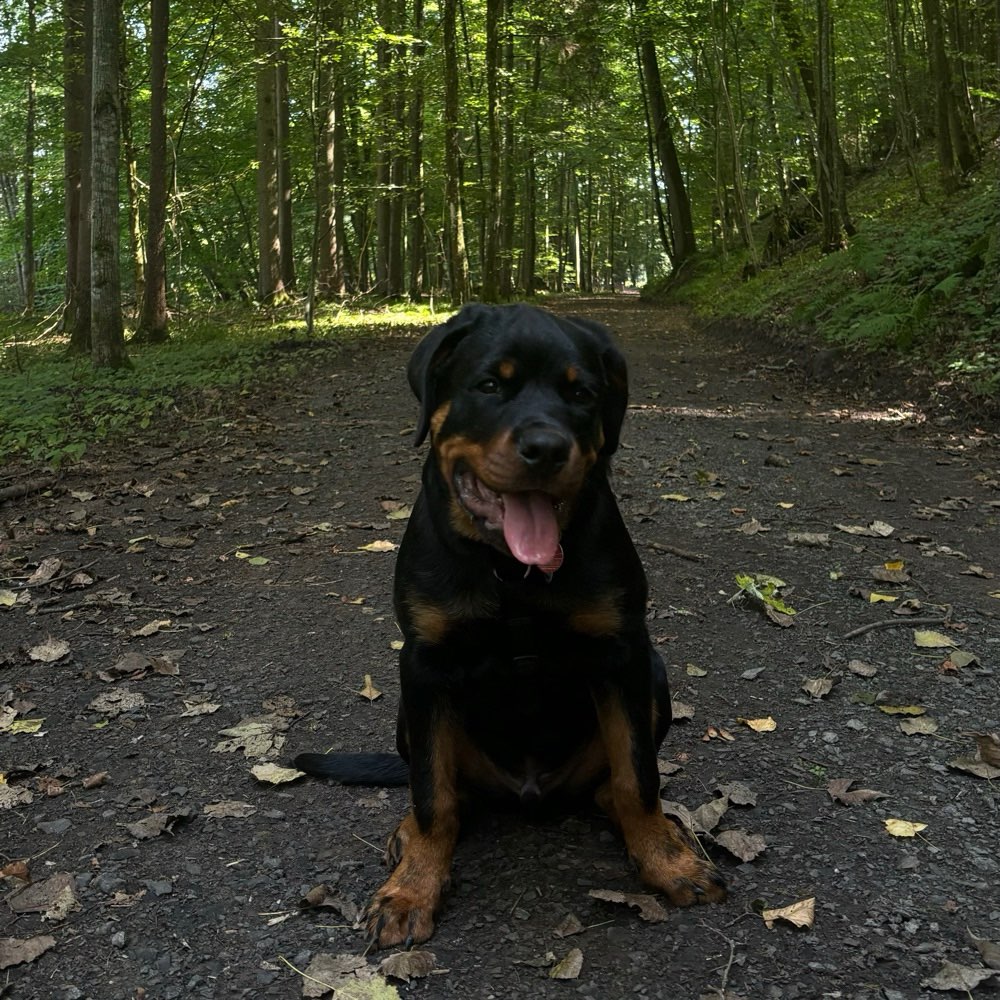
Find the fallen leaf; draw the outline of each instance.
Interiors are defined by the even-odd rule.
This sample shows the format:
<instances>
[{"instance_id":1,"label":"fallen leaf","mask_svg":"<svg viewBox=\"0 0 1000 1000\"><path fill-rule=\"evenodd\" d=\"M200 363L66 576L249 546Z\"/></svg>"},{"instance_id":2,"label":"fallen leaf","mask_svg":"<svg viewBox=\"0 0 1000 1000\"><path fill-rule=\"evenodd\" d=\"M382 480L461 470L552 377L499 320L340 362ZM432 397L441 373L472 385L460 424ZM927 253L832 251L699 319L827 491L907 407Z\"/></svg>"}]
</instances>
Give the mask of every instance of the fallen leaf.
<instances>
[{"instance_id":1,"label":"fallen leaf","mask_svg":"<svg viewBox=\"0 0 1000 1000\"><path fill-rule=\"evenodd\" d=\"M283 767L273 763L266 763L251 767L251 773L257 780L272 784L281 784L293 781L304 776L305 772L292 768Z\"/></svg>"},{"instance_id":2,"label":"fallen leaf","mask_svg":"<svg viewBox=\"0 0 1000 1000\"><path fill-rule=\"evenodd\" d=\"M830 779L825 788L832 799L847 806L851 806L886 797L886 793L869 789L856 789L852 791L847 791L856 779L846 778Z\"/></svg>"},{"instance_id":3,"label":"fallen leaf","mask_svg":"<svg viewBox=\"0 0 1000 1000\"><path fill-rule=\"evenodd\" d=\"M436 957L432 952L419 950L413 950L394 953L390 955L381 962L378 969L384 976L399 979L409 984L412 979L418 979L426 977L436 969Z\"/></svg>"},{"instance_id":4,"label":"fallen leaf","mask_svg":"<svg viewBox=\"0 0 1000 1000\"><path fill-rule=\"evenodd\" d=\"M5 589L0 589L0 607L13 607L17 602L17 594L13 591Z\"/></svg>"},{"instance_id":5,"label":"fallen leaf","mask_svg":"<svg viewBox=\"0 0 1000 1000\"><path fill-rule=\"evenodd\" d=\"M329 909L336 912L353 925L358 921L361 913L360 907L352 900L344 896L326 884L319 884L308 891L300 901L299 906L305 909Z\"/></svg>"},{"instance_id":6,"label":"fallen leaf","mask_svg":"<svg viewBox=\"0 0 1000 1000\"><path fill-rule=\"evenodd\" d=\"M860 660L852 659L847 666L850 671L858 676L869 677L874 676L877 672L877 668Z\"/></svg>"},{"instance_id":7,"label":"fallen leaf","mask_svg":"<svg viewBox=\"0 0 1000 1000\"><path fill-rule=\"evenodd\" d=\"M212 748L212 753L227 753L242 749L246 758L257 758L279 750L284 746L285 738L282 734L289 726L288 719L274 713L255 717L246 718L235 726L220 731L220 735L231 737Z\"/></svg>"},{"instance_id":8,"label":"fallen leaf","mask_svg":"<svg viewBox=\"0 0 1000 1000\"><path fill-rule=\"evenodd\" d=\"M877 707L879 711L889 715L900 715L919 716L926 713L926 708L914 705L902 706L879 704Z\"/></svg>"},{"instance_id":9,"label":"fallen leaf","mask_svg":"<svg viewBox=\"0 0 1000 1000\"><path fill-rule=\"evenodd\" d=\"M136 822L125 825L125 829L138 840L151 839L165 833L171 833L175 824L190 818L190 810L185 808L173 813L154 813Z\"/></svg>"},{"instance_id":10,"label":"fallen leaf","mask_svg":"<svg viewBox=\"0 0 1000 1000\"><path fill-rule=\"evenodd\" d=\"M553 930L553 935L561 938L574 935L583 932L585 928L581 921L573 913L568 913L558 925Z\"/></svg>"},{"instance_id":11,"label":"fallen leaf","mask_svg":"<svg viewBox=\"0 0 1000 1000\"><path fill-rule=\"evenodd\" d=\"M0 810L16 808L22 806L30 804L34 798L33 793L27 788L19 786L13 786L5 783L0 785Z\"/></svg>"},{"instance_id":12,"label":"fallen leaf","mask_svg":"<svg viewBox=\"0 0 1000 1000\"><path fill-rule=\"evenodd\" d=\"M1000 736L996 733L977 733L973 734L977 744L979 755L982 761L993 767L1000 767Z\"/></svg>"},{"instance_id":13,"label":"fallen leaf","mask_svg":"<svg viewBox=\"0 0 1000 1000\"><path fill-rule=\"evenodd\" d=\"M81 786L85 789L89 790L103 786L106 782L108 777L108 772L102 771L88 776L81 781Z\"/></svg>"},{"instance_id":14,"label":"fallen leaf","mask_svg":"<svg viewBox=\"0 0 1000 1000\"><path fill-rule=\"evenodd\" d=\"M398 547L396 544L388 540L377 540L358 547L360 551L364 551L377 553L386 552L394 552Z\"/></svg>"},{"instance_id":15,"label":"fallen leaf","mask_svg":"<svg viewBox=\"0 0 1000 1000\"><path fill-rule=\"evenodd\" d=\"M708 671L691 663L687 663L685 669L687 675L695 677L702 677L707 676Z\"/></svg>"},{"instance_id":16,"label":"fallen leaf","mask_svg":"<svg viewBox=\"0 0 1000 1000\"><path fill-rule=\"evenodd\" d=\"M841 531L853 535L871 537L889 537L896 529L885 522L876 520L866 526L837 524L834 526Z\"/></svg>"},{"instance_id":17,"label":"fallen leaf","mask_svg":"<svg viewBox=\"0 0 1000 1000\"><path fill-rule=\"evenodd\" d=\"M257 813L257 807L247 802L236 800L222 800L217 802L206 804L203 808L202 813L211 818L244 818Z\"/></svg>"},{"instance_id":18,"label":"fallen leaf","mask_svg":"<svg viewBox=\"0 0 1000 1000\"><path fill-rule=\"evenodd\" d=\"M571 980L579 977L583 964L583 953L579 948L573 948L549 971L549 978L563 980Z\"/></svg>"},{"instance_id":19,"label":"fallen leaf","mask_svg":"<svg viewBox=\"0 0 1000 1000\"><path fill-rule=\"evenodd\" d=\"M694 707L686 703L671 699L671 706L672 720L675 722L689 720L693 718L695 713Z\"/></svg>"},{"instance_id":20,"label":"fallen leaf","mask_svg":"<svg viewBox=\"0 0 1000 1000\"><path fill-rule=\"evenodd\" d=\"M957 645L955 641L941 633L933 630L914 630L913 635L915 645L922 648L941 648L952 647Z\"/></svg>"},{"instance_id":21,"label":"fallen leaf","mask_svg":"<svg viewBox=\"0 0 1000 1000\"><path fill-rule=\"evenodd\" d=\"M951 664L951 668L958 669L963 668L980 662L976 654L960 649L954 649L949 653L948 658L945 662Z\"/></svg>"},{"instance_id":22,"label":"fallen leaf","mask_svg":"<svg viewBox=\"0 0 1000 1000\"><path fill-rule=\"evenodd\" d=\"M728 798L731 804L738 806L755 806L757 801L757 794L742 782L730 782L716 786L717 791Z\"/></svg>"},{"instance_id":23,"label":"fallen leaf","mask_svg":"<svg viewBox=\"0 0 1000 1000\"><path fill-rule=\"evenodd\" d=\"M994 970L1000 970L1000 943L994 942L984 938L976 937L971 930L967 928L967 935L969 940L979 952L985 965Z\"/></svg>"},{"instance_id":24,"label":"fallen leaf","mask_svg":"<svg viewBox=\"0 0 1000 1000\"><path fill-rule=\"evenodd\" d=\"M171 620L153 620L140 628L130 633L132 637L148 637L170 627L172 623Z\"/></svg>"},{"instance_id":25,"label":"fallen leaf","mask_svg":"<svg viewBox=\"0 0 1000 1000\"><path fill-rule=\"evenodd\" d=\"M40 913L45 920L63 921L72 911L80 909L80 904L75 893L75 881L71 873L59 872L42 881L31 884L7 897L7 902L11 910L17 914Z\"/></svg>"},{"instance_id":26,"label":"fallen leaf","mask_svg":"<svg viewBox=\"0 0 1000 1000\"><path fill-rule=\"evenodd\" d=\"M967 993L983 982L996 974L995 970L968 967L945 960L940 968L934 976L921 981L921 985L928 988L941 991L949 991L953 990Z\"/></svg>"},{"instance_id":27,"label":"fallen leaf","mask_svg":"<svg viewBox=\"0 0 1000 1000\"><path fill-rule=\"evenodd\" d=\"M884 820L884 824L888 833L895 837L905 838L914 837L923 830L927 828L927 824L919 822L908 821L894 818Z\"/></svg>"},{"instance_id":28,"label":"fallen leaf","mask_svg":"<svg viewBox=\"0 0 1000 1000\"><path fill-rule=\"evenodd\" d=\"M654 896L646 894L627 893L616 890L593 889L588 892L590 897L616 904L621 904L638 909L640 918L648 922L662 922L669 919L669 914Z\"/></svg>"},{"instance_id":29,"label":"fallen leaf","mask_svg":"<svg viewBox=\"0 0 1000 1000\"><path fill-rule=\"evenodd\" d=\"M372 702L381 696L383 693L374 686L371 675L365 673L363 687L356 693Z\"/></svg>"},{"instance_id":30,"label":"fallen leaf","mask_svg":"<svg viewBox=\"0 0 1000 1000\"><path fill-rule=\"evenodd\" d=\"M61 560L55 557L45 557L38 565L27 581L27 585L30 587L38 586L48 582L59 572L62 566Z\"/></svg>"},{"instance_id":31,"label":"fallen leaf","mask_svg":"<svg viewBox=\"0 0 1000 1000\"><path fill-rule=\"evenodd\" d=\"M828 533L803 532L787 532L787 540L792 544L809 547L830 548L830 537Z\"/></svg>"},{"instance_id":32,"label":"fallen leaf","mask_svg":"<svg viewBox=\"0 0 1000 1000\"><path fill-rule=\"evenodd\" d=\"M677 502L686 502L691 500L691 497L680 493L673 493L660 495L660 499Z\"/></svg>"},{"instance_id":33,"label":"fallen leaf","mask_svg":"<svg viewBox=\"0 0 1000 1000\"><path fill-rule=\"evenodd\" d=\"M729 742L735 741L735 737L727 730L720 727L708 726L702 738L702 741L709 741L713 739L717 739Z\"/></svg>"},{"instance_id":34,"label":"fallen leaf","mask_svg":"<svg viewBox=\"0 0 1000 1000\"><path fill-rule=\"evenodd\" d=\"M741 828L736 828L723 831L715 835L714 841L730 853L744 862L752 861L766 849L767 845L765 838L759 834L751 834Z\"/></svg>"},{"instance_id":35,"label":"fallen leaf","mask_svg":"<svg viewBox=\"0 0 1000 1000\"><path fill-rule=\"evenodd\" d=\"M832 678L816 678L805 681L801 686L801 689L816 699L821 699L830 693L835 685L836 680Z\"/></svg>"},{"instance_id":36,"label":"fallen leaf","mask_svg":"<svg viewBox=\"0 0 1000 1000\"><path fill-rule=\"evenodd\" d=\"M56 939L49 935L37 935L30 938L24 938L0 937L0 970L21 964L32 962L56 945Z\"/></svg>"},{"instance_id":37,"label":"fallen leaf","mask_svg":"<svg viewBox=\"0 0 1000 1000\"><path fill-rule=\"evenodd\" d=\"M986 570L981 566L976 564L971 564L964 570L960 571L960 575L970 575L985 579L993 579L995 575L994 573Z\"/></svg>"},{"instance_id":38,"label":"fallen leaf","mask_svg":"<svg viewBox=\"0 0 1000 1000\"><path fill-rule=\"evenodd\" d=\"M723 796L711 800L703 804L691 812L692 827L695 833L710 833L729 809L729 801L727 797Z\"/></svg>"},{"instance_id":39,"label":"fallen leaf","mask_svg":"<svg viewBox=\"0 0 1000 1000\"><path fill-rule=\"evenodd\" d=\"M69 654L71 649L70 644L64 640L55 638L50 636L44 641L28 650L28 655L31 660L39 662L50 663L56 662Z\"/></svg>"},{"instance_id":40,"label":"fallen leaf","mask_svg":"<svg viewBox=\"0 0 1000 1000\"><path fill-rule=\"evenodd\" d=\"M124 687L104 691L89 703L87 707L113 718L114 717L125 712L132 711L142 708L146 705L146 698L139 692L134 692Z\"/></svg>"},{"instance_id":41,"label":"fallen leaf","mask_svg":"<svg viewBox=\"0 0 1000 1000\"><path fill-rule=\"evenodd\" d=\"M770 732L777 729L776 721L772 717L768 717L752 719L742 718L738 718L737 721L744 724L756 732Z\"/></svg>"},{"instance_id":42,"label":"fallen leaf","mask_svg":"<svg viewBox=\"0 0 1000 1000\"><path fill-rule=\"evenodd\" d=\"M990 780L1000 779L1000 767L994 766L984 761L967 757L962 757L949 760L946 765L955 769L964 771L978 777Z\"/></svg>"},{"instance_id":43,"label":"fallen leaf","mask_svg":"<svg viewBox=\"0 0 1000 1000\"><path fill-rule=\"evenodd\" d=\"M888 603L892 603L898 600L897 596L882 594L875 592L868 592L868 603L878 603L883 602Z\"/></svg>"},{"instance_id":44,"label":"fallen leaf","mask_svg":"<svg viewBox=\"0 0 1000 1000\"><path fill-rule=\"evenodd\" d=\"M780 919L790 922L796 926L809 928L813 926L815 911L815 897L811 897L783 907L762 910L761 915L768 929L773 928L775 921Z\"/></svg>"},{"instance_id":45,"label":"fallen leaf","mask_svg":"<svg viewBox=\"0 0 1000 1000\"><path fill-rule=\"evenodd\" d=\"M939 725L937 721L928 716L923 717L903 719L899 723L899 729L906 735L930 735L938 731Z\"/></svg>"}]
</instances>

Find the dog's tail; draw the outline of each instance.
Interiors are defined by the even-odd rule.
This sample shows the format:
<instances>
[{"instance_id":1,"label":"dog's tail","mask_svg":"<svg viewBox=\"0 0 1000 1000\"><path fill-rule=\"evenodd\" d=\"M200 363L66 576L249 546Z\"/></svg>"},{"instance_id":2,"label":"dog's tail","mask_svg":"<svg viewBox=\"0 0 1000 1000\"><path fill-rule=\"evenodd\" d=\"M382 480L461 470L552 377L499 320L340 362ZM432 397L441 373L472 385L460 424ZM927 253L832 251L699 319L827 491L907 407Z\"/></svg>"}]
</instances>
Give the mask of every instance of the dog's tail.
<instances>
[{"instance_id":1,"label":"dog's tail","mask_svg":"<svg viewBox=\"0 0 1000 1000\"><path fill-rule=\"evenodd\" d=\"M409 765L394 753L301 753L293 760L294 767L312 776L332 779L342 784L372 785L386 787L407 785L409 781Z\"/></svg>"}]
</instances>

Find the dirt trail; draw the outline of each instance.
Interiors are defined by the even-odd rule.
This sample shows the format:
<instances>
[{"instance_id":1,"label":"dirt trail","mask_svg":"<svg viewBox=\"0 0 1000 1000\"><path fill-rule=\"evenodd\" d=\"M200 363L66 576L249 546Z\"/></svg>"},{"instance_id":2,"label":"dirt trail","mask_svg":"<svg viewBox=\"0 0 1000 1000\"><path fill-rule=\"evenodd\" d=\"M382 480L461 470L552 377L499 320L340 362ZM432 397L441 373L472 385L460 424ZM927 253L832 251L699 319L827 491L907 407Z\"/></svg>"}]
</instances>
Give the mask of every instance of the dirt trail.
<instances>
[{"instance_id":1,"label":"dirt trail","mask_svg":"<svg viewBox=\"0 0 1000 1000\"><path fill-rule=\"evenodd\" d=\"M731 882L731 902L646 923L635 910L591 897L590 890L644 891L605 821L586 814L534 825L509 815L478 820L459 846L453 890L430 946L441 972L399 987L400 995L490 997L853 998L904 1000L940 995L927 985L947 961L967 967L970 985L988 972L965 932L1000 942L998 784L948 765L976 753L974 734L999 731L1000 457L995 429L971 430L941 414L850 388L834 361L813 374L723 331L696 333L680 315L621 298L573 305L614 327L631 361L632 403L615 469L616 491L651 578L651 629L669 666L675 700L691 709L664 745L665 799L692 809L716 800L705 843ZM393 555L360 547L399 540L405 522L386 516L414 499L422 455L408 444L416 409L402 373L413 335L315 347L306 377L197 432L188 445L146 446L139 457L111 456L69 475L53 492L0 505L0 773L0 866L27 860L36 900L8 867L0 938L33 939L45 953L3 971L0 994L15 998L296 997L317 954L363 954L353 915L383 878L380 847L406 808L406 792L258 783L249 768L306 749L389 749L398 692L390 595ZM791 621L734 598L738 572L779 576ZM755 910L816 898L813 926L766 925ZM918 648L906 609L945 637L954 647ZM549 979L549 964L580 948L583 966L574 982ZM837 778L885 795L845 805L828 790ZM302 911L299 900L321 882L331 888L331 907ZM915 837L893 837L888 819L927 824ZM975 997L1000 996L1000 973L975 986ZM567 938L553 934L569 913L586 928ZM383 695L373 702L358 695L367 673ZM744 721L770 717L777 728L756 733ZM0 940L0 964L26 954ZM913 720L932 732L904 733ZM14 731L41 718L37 733Z\"/></svg>"}]
</instances>

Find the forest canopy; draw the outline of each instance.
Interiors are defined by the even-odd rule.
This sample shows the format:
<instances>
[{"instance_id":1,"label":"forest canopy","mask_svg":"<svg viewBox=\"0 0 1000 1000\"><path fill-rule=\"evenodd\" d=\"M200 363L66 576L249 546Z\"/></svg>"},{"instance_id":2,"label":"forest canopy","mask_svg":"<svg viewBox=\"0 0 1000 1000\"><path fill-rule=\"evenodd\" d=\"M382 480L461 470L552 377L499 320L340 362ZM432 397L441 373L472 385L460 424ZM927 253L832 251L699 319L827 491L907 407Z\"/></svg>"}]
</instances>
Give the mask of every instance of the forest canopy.
<instances>
[{"instance_id":1,"label":"forest canopy","mask_svg":"<svg viewBox=\"0 0 1000 1000\"><path fill-rule=\"evenodd\" d=\"M0 309L62 311L61 323L79 350L91 350L125 311L141 337L165 338L168 309L200 301L373 298L507 299L540 291L611 291L680 272L703 252L743 254L750 274L781 259L788 244L808 233L824 252L844 248L853 230L848 182L891 156L910 165L917 195L928 197L913 151L933 141L938 171L931 184L953 192L983 156L982 114L998 100L998 5L986 0L760 0L659 4L643 0L516 3L512 0L232 0L224 4L179 0L119 5L103 0L0 0L0 179L4 209L0 235Z\"/></svg>"}]
</instances>

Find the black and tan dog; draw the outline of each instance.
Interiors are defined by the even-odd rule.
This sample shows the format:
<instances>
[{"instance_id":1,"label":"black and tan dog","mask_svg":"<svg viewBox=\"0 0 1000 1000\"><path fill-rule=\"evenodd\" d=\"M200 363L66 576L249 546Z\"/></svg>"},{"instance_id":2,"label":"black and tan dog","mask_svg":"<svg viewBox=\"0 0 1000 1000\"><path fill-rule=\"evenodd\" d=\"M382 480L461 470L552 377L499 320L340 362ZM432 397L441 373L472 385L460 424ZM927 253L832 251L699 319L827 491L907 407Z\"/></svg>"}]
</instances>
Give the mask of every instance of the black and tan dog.
<instances>
[{"instance_id":1,"label":"black and tan dog","mask_svg":"<svg viewBox=\"0 0 1000 1000\"><path fill-rule=\"evenodd\" d=\"M608 484L608 462L617 447L627 400L627 364L604 326L580 319L560 318L531 307L467 306L420 342L408 366L409 382L421 404L417 444L430 434L432 449L398 556L395 577L395 609L405 640L400 659L401 691L397 736L400 760L388 754L301 754L295 762L302 770L348 783L410 783L412 809L389 840L388 854L396 869L367 906L368 931L380 946L424 941L431 935L458 835L460 800L471 795L508 795L527 803L590 793L619 828L644 880L679 906L725 899L724 882L661 811L656 753L672 719L666 673L645 628L647 581Z\"/></svg>"}]
</instances>

